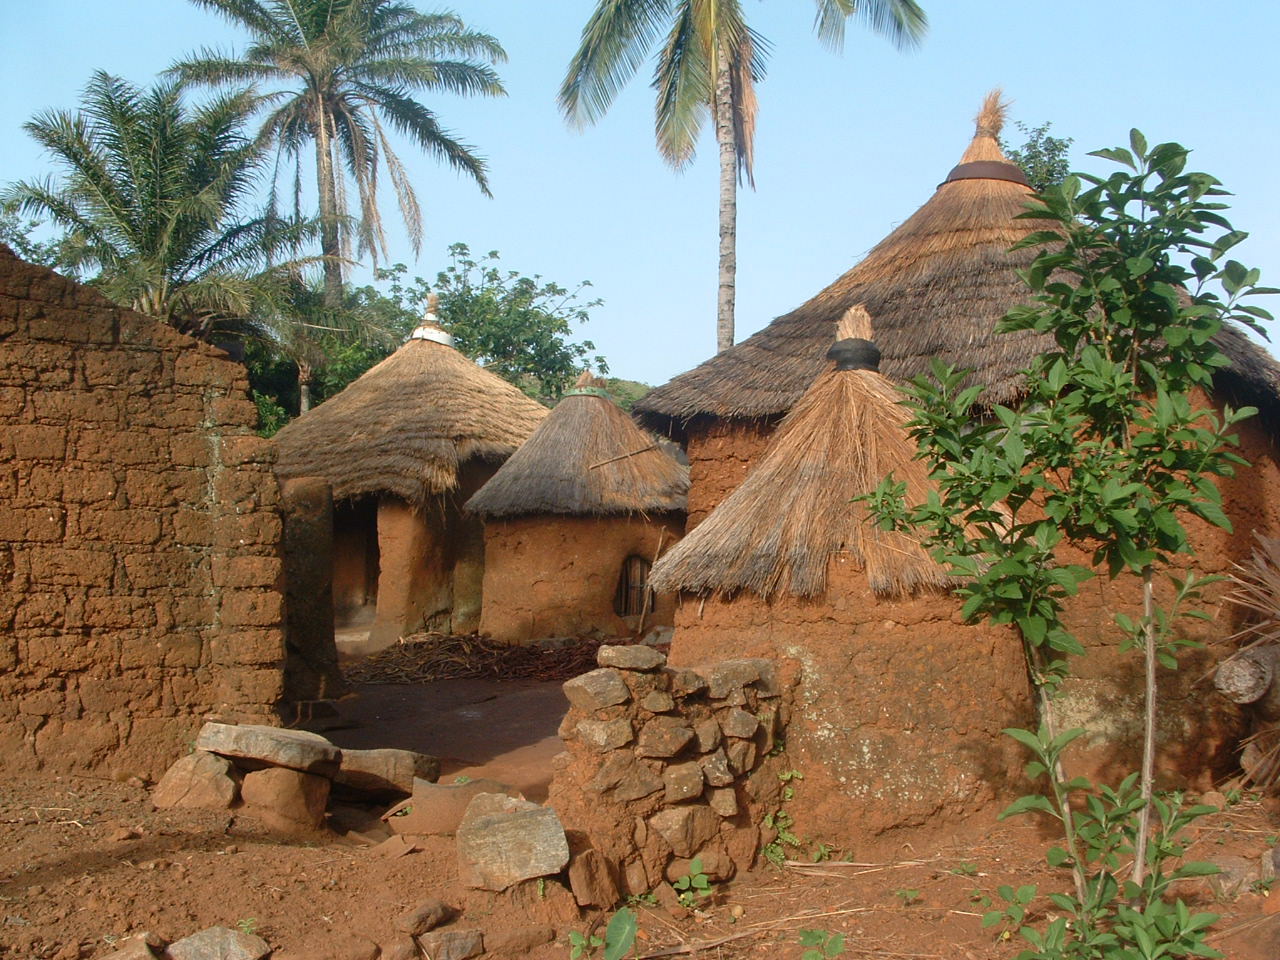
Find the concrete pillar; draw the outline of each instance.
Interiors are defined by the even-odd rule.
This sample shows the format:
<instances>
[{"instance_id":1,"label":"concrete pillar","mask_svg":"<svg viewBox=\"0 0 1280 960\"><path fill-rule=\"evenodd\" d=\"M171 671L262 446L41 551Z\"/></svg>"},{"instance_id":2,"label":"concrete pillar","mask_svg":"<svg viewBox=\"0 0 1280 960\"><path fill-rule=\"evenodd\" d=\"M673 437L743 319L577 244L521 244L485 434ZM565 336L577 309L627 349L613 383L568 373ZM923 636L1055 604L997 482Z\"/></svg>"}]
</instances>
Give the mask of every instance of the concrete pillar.
<instances>
[{"instance_id":1,"label":"concrete pillar","mask_svg":"<svg viewBox=\"0 0 1280 960\"><path fill-rule=\"evenodd\" d=\"M285 636L284 699L291 701L331 699L349 692L338 665L335 641L332 590L333 548L333 517L331 488L326 481L316 478L298 478L284 481L281 485L285 587Z\"/></svg>"}]
</instances>

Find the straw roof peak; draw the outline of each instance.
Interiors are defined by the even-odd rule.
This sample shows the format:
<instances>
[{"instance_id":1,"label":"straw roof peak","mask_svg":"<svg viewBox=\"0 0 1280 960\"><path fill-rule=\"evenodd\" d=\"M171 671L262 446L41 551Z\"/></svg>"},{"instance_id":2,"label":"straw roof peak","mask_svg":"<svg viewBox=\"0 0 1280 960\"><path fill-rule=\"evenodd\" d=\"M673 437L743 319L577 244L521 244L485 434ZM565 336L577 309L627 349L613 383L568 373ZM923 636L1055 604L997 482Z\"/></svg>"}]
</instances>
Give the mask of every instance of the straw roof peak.
<instances>
[{"instance_id":1,"label":"straw roof peak","mask_svg":"<svg viewBox=\"0 0 1280 960\"><path fill-rule=\"evenodd\" d=\"M999 86L989 92L984 99L981 109L975 119L976 125L975 136L980 137L984 136L998 139L1007 117L1007 112L1010 102L1003 99L1003 91Z\"/></svg>"},{"instance_id":2,"label":"straw roof peak","mask_svg":"<svg viewBox=\"0 0 1280 960\"><path fill-rule=\"evenodd\" d=\"M584 370L574 382L573 387L576 389L596 389L603 390L607 387L604 379L593 374L588 370Z\"/></svg>"},{"instance_id":3,"label":"straw roof peak","mask_svg":"<svg viewBox=\"0 0 1280 960\"><path fill-rule=\"evenodd\" d=\"M841 317L837 324L835 337L837 341L842 339L857 338L868 340L874 340L872 331L871 318L864 305L860 303L856 303L848 308Z\"/></svg>"}]
</instances>

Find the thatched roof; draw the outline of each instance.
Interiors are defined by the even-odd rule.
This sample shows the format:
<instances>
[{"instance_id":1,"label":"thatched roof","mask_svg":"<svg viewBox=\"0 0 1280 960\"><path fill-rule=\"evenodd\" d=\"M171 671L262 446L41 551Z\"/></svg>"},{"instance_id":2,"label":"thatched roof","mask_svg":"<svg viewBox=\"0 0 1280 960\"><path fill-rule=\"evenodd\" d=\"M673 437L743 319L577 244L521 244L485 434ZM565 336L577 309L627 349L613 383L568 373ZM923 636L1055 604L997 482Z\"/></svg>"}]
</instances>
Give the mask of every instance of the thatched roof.
<instances>
[{"instance_id":1,"label":"thatched roof","mask_svg":"<svg viewBox=\"0 0 1280 960\"><path fill-rule=\"evenodd\" d=\"M785 414L820 373L839 317L853 304L863 303L873 319L886 377L902 382L928 372L934 356L955 367L974 369L973 381L986 387L981 403L1015 403L1024 392L1020 372L1052 342L1029 332L996 334L996 323L1011 307L1029 301L1029 291L1014 271L1033 260L1035 250L1008 251L1011 245L1039 227L1035 220L1017 220L1032 192L1019 169L1008 162L997 143L1005 111L998 91L992 92L978 115L976 134L959 163L924 205L878 244L861 262L804 304L738 344L648 393L634 407L643 424L676 436L693 417L767 418ZM1280 402L1280 366L1262 349L1232 327L1216 338L1234 365L1218 377L1231 401L1273 406Z\"/></svg>"},{"instance_id":2,"label":"thatched roof","mask_svg":"<svg viewBox=\"0 0 1280 960\"><path fill-rule=\"evenodd\" d=\"M329 480L336 500L386 492L416 505L457 486L459 465L472 457L499 461L511 455L547 415L547 410L509 383L463 356L429 317L395 353L366 372L337 395L288 424L276 435L277 473L281 478L309 476Z\"/></svg>"},{"instance_id":3,"label":"thatched roof","mask_svg":"<svg viewBox=\"0 0 1280 960\"><path fill-rule=\"evenodd\" d=\"M930 484L924 464L915 458L916 446L904 428L909 414L899 403L901 395L870 363L877 352L867 339L841 339L823 361L827 369L791 409L760 459L739 486L654 566L649 583L657 590L729 595L744 589L767 599L783 594L811 597L825 593L828 561L841 553L861 565L876 593L901 596L922 588L948 586L949 578L918 542L904 533L879 531L863 506L849 499L873 490L889 472L908 484L907 500L922 503ZM866 331L866 313L855 306L843 322L860 321Z\"/></svg>"},{"instance_id":4,"label":"thatched roof","mask_svg":"<svg viewBox=\"0 0 1280 960\"><path fill-rule=\"evenodd\" d=\"M527 441L465 505L469 511L485 518L495 518L546 514L569 515L607 515L685 511L689 470L664 451L654 437L645 434L606 394L603 381L584 373Z\"/></svg>"}]
</instances>

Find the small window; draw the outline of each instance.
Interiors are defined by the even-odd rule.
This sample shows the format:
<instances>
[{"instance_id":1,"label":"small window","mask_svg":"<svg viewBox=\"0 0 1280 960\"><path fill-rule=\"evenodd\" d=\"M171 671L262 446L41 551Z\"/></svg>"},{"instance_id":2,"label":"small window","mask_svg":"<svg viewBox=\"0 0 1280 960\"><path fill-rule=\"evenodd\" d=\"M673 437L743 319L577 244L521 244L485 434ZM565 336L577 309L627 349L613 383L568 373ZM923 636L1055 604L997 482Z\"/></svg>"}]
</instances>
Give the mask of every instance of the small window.
<instances>
[{"instance_id":1,"label":"small window","mask_svg":"<svg viewBox=\"0 0 1280 960\"><path fill-rule=\"evenodd\" d=\"M648 579L651 563L642 557L631 555L623 562L614 601L615 612L622 617L638 616L653 609L653 593L648 587Z\"/></svg>"}]
</instances>

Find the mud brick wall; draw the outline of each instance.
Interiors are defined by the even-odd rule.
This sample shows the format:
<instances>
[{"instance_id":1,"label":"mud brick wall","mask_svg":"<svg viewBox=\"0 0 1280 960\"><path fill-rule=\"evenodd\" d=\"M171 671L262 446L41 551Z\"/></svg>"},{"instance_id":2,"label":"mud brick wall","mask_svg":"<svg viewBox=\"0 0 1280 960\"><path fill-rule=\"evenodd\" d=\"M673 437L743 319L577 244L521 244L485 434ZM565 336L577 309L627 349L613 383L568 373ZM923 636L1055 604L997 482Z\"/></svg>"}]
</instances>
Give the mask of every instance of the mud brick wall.
<instances>
[{"instance_id":1,"label":"mud brick wall","mask_svg":"<svg viewBox=\"0 0 1280 960\"><path fill-rule=\"evenodd\" d=\"M255 418L243 369L220 352L109 302L95 292L17 258L0 244L0 771L94 772L108 775L157 774L185 751L206 715L232 720L267 717L280 696L283 653L277 492L266 442L251 433Z\"/></svg>"},{"instance_id":2,"label":"mud brick wall","mask_svg":"<svg viewBox=\"0 0 1280 960\"><path fill-rule=\"evenodd\" d=\"M692 858L701 858L703 870L712 880L723 880L751 866L766 836L762 836L763 815L778 808L783 760L775 749L785 720L781 691L771 660L735 659L693 668L671 668L654 648L640 645L600 647L599 668L563 684L571 707L559 730L567 751L558 758L549 798L577 847L589 846L602 854L623 894L640 894L688 874Z\"/></svg>"}]
</instances>

